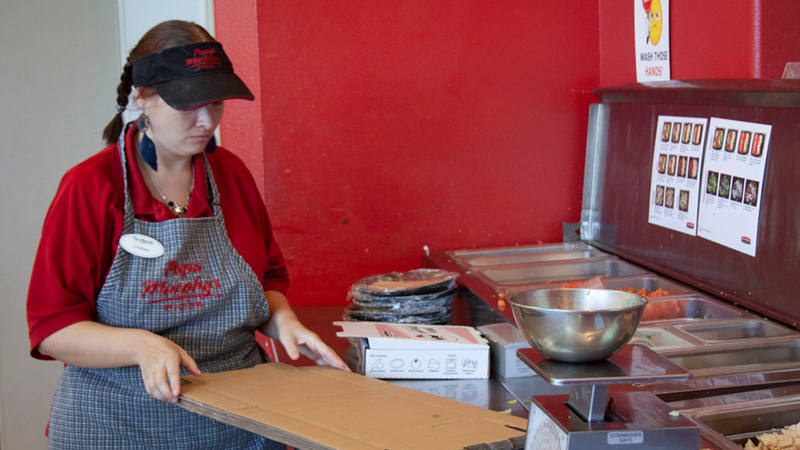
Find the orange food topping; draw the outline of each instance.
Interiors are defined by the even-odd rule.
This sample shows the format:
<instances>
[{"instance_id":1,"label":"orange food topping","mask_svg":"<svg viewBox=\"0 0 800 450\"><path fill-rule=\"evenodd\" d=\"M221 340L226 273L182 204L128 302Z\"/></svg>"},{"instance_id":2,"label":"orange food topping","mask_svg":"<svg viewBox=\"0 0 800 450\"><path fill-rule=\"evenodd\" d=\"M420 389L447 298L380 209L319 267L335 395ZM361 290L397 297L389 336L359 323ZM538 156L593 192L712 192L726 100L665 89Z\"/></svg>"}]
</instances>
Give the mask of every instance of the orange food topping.
<instances>
[{"instance_id":1,"label":"orange food topping","mask_svg":"<svg viewBox=\"0 0 800 450\"><path fill-rule=\"evenodd\" d=\"M634 291L634 289L630 286L624 289L616 289L619 291L634 293L641 295L645 297L651 297L666 296L670 295L669 291L663 290L659 288L652 292L648 293L645 288L638 290Z\"/></svg>"},{"instance_id":2,"label":"orange food topping","mask_svg":"<svg viewBox=\"0 0 800 450\"><path fill-rule=\"evenodd\" d=\"M669 291L658 288L654 291L648 293L644 287L638 290L635 290L629 286L624 289L616 289L616 290L625 292L634 293L646 297L653 297L666 296L670 295ZM576 281L572 281L564 283L561 287L565 289L578 288L582 285L584 281L580 280Z\"/></svg>"}]
</instances>

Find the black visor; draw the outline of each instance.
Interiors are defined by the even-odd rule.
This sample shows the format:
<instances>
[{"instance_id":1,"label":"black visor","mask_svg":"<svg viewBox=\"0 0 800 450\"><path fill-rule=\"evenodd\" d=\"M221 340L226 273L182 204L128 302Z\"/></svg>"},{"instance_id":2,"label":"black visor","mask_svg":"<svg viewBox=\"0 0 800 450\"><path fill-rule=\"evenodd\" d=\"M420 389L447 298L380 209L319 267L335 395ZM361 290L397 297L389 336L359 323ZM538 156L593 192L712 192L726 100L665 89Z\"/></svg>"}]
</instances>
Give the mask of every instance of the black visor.
<instances>
[{"instance_id":1,"label":"black visor","mask_svg":"<svg viewBox=\"0 0 800 450\"><path fill-rule=\"evenodd\" d=\"M188 110L213 102L230 99L241 99L254 100L254 96L240 78L234 73L232 64L224 52L220 43L211 41L194 43L166 49L134 60L132 64L133 85L137 87L152 86L167 104L178 110Z\"/></svg>"}]
</instances>

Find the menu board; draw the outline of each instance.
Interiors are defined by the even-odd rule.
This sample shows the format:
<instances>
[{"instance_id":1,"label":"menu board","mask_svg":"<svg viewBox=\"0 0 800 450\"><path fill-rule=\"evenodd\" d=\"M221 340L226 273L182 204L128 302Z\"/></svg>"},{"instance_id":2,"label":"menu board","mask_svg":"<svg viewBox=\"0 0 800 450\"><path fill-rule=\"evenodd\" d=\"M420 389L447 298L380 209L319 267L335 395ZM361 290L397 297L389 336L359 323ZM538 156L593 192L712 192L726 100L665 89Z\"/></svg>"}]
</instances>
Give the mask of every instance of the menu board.
<instances>
[{"instance_id":1,"label":"menu board","mask_svg":"<svg viewBox=\"0 0 800 450\"><path fill-rule=\"evenodd\" d=\"M700 164L702 160L707 119L701 118L666 116L659 116L653 155L653 161L649 202L649 223L672 229L690 235L696 235L696 226L698 219L698 205L701 192L701 173Z\"/></svg>"},{"instance_id":2,"label":"menu board","mask_svg":"<svg viewBox=\"0 0 800 450\"><path fill-rule=\"evenodd\" d=\"M764 178L771 131L770 125L715 118L711 118L703 166L703 177L705 181L702 200L699 206L699 221L698 236L755 257L762 194L764 185Z\"/></svg>"}]
</instances>

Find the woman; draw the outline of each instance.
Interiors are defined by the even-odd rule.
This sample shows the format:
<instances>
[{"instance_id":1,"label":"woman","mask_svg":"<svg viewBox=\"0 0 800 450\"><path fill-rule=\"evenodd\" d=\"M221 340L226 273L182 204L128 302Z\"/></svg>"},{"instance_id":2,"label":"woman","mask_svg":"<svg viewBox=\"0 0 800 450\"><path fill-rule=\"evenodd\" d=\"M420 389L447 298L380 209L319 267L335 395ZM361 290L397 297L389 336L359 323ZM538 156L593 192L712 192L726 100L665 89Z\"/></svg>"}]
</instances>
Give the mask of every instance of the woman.
<instances>
[{"instance_id":1,"label":"woman","mask_svg":"<svg viewBox=\"0 0 800 450\"><path fill-rule=\"evenodd\" d=\"M255 339L255 329L281 341L292 360L302 353L319 363L347 369L343 361L312 332L301 325L284 297L289 282L281 252L272 238L271 225L255 182L239 158L214 144L213 134L222 117L225 99L255 99L235 73L221 46L201 26L172 20L152 28L130 53L117 90L117 114L103 133L109 146L69 171L63 178L45 221L28 294L28 316L32 357L57 360L67 363L54 399L49 429L50 448L260 448L283 447L264 438L173 406L179 399L181 374L236 370L268 361ZM125 128L121 117L133 88L142 116Z\"/></svg>"}]
</instances>

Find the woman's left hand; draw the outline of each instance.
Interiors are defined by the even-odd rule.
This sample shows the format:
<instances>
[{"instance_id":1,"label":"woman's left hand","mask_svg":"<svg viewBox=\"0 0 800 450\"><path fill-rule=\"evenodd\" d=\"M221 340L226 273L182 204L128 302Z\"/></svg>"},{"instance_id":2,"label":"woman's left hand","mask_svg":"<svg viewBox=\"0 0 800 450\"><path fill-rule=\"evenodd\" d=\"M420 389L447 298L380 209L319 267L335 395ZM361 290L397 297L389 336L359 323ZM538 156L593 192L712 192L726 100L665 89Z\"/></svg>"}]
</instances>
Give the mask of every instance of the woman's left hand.
<instances>
[{"instance_id":1,"label":"woman's left hand","mask_svg":"<svg viewBox=\"0 0 800 450\"><path fill-rule=\"evenodd\" d=\"M319 365L328 365L343 370L350 370L341 358L312 331L305 327L299 320L289 306L285 296L275 291L267 291L265 294L270 305L271 317L259 330L268 336L279 340L292 360L297 360L301 354L309 358Z\"/></svg>"},{"instance_id":2,"label":"woman's left hand","mask_svg":"<svg viewBox=\"0 0 800 450\"><path fill-rule=\"evenodd\" d=\"M312 360L318 365L329 365L344 370L350 370L339 356L327 345L320 339L318 335L305 327L296 318L293 320L287 320L281 324L279 334L279 340L292 360L298 360L300 353Z\"/></svg>"}]
</instances>

